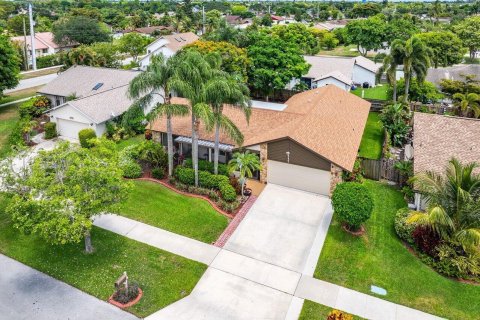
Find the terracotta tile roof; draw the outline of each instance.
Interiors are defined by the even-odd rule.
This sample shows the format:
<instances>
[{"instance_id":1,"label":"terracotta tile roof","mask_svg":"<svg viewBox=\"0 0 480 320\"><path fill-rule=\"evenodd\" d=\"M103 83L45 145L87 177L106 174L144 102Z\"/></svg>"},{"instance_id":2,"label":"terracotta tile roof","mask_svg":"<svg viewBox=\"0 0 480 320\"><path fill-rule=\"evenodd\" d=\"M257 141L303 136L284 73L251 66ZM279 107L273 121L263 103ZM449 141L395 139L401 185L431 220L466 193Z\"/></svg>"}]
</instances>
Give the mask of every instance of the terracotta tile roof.
<instances>
[{"instance_id":1,"label":"terracotta tile roof","mask_svg":"<svg viewBox=\"0 0 480 320\"><path fill-rule=\"evenodd\" d=\"M414 172L418 173L430 170L439 173L443 173L448 162L452 157L456 157L463 163L467 163L475 161L480 162L480 120L476 119L446 116L416 112L414 115Z\"/></svg>"},{"instance_id":2,"label":"terracotta tile roof","mask_svg":"<svg viewBox=\"0 0 480 320\"><path fill-rule=\"evenodd\" d=\"M287 108L283 111L277 111L253 108L250 120L248 125L243 114L238 110L228 106L224 107L224 114L230 118L244 134L244 146L249 146L261 143L284 138L291 138L316 153L347 170L352 170L355 161L370 107L370 103L333 85L329 85L324 87L307 91L295 95L286 102ZM174 135L191 136L191 126L190 117L174 117L172 126ZM151 123L154 131L166 132L166 126L165 119L161 118ZM207 132L201 124L199 138L206 140L213 140L213 132ZM222 133L220 139L223 144L234 144L229 137ZM172 102L187 104L186 99L174 98Z\"/></svg>"}]
</instances>

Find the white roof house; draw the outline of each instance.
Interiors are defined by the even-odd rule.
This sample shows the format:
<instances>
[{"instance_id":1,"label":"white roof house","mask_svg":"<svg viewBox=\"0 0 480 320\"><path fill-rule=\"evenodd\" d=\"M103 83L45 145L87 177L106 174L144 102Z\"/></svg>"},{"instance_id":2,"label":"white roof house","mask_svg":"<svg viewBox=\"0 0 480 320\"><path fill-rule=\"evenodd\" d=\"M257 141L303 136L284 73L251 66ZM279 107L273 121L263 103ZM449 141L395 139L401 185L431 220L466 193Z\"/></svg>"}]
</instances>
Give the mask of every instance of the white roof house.
<instances>
[{"instance_id":1,"label":"white roof house","mask_svg":"<svg viewBox=\"0 0 480 320\"><path fill-rule=\"evenodd\" d=\"M80 66L74 66L61 74L55 79L42 88L39 93L47 96L52 103L53 108L47 111L50 121L57 123L57 131L60 135L73 139L78 139L78 131L87 128L93 128L99 137L105 132L107 122L123 114L133 103L127 94L130 81L138 75L138 71ZM149 113L151 105L159 101L155 101L143 111Z\"/></svg>"},{"instance_id":2,"label":"white roof house","mask_svg":"<svg viewBox=\"0 0 480 320\"><path fill-rule=\"evenodd\" d=\"M306 75L302 76L302 80L312 88L320 87L329 84L333 84L347 91L349 91L352 85L362 85L367 82L369 86L375 86L376 82L376 76L379 66L372 61L362 56L354 57L317 56L304 56L305 61L311 65L310 69Z\"/></svg>"},{"instance_id":3,"label":"white roof house","mask_svg":"<svg viewBox=\"0 0 480 320\"><path fill-rule=\"evenodd\" d=\"M194 42L200 38L197 35L191 32L183 33L162 36L147 46L147 55L139 61L139 65L141 70L145 70L150 63L151 57L158 54L162 53L166 58L173 56L174 54L185 46Z\"/></svg>"}]
</instances>

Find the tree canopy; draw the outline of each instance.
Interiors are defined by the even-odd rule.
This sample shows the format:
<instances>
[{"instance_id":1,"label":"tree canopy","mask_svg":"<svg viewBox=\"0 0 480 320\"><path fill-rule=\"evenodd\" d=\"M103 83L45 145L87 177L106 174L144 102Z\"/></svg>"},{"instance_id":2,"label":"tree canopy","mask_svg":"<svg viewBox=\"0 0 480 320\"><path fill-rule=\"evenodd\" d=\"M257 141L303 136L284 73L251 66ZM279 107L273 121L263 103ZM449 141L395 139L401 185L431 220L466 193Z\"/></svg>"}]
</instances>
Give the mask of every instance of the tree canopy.
<instances>
[{"instance_id":1,"label":"tree canopy","mask_svg":"<svg viewBox=\"0 0 480 320\"><path fill-rule=\"evenodd\" d=\"M0 98L2 95L4 90L7 89L13 88L17 85L19 81L18 77L20 70L20 66L21 60L16 49L7 37L1 34L1 28L0 30Z\"/></svg>"},{"instance_id":2,"label":"tree canopy","mask_svg":"<svg viewBox=\"0 0 480 320\"><path fill-rule=\"evenodd\" d=\"M101 42L110 41L109 31L96 20L85 16L69 16L57 21L53 26L52 30L54 37L54 41L59 44L67 45L72 43L89 44L96 42Z\"/></svg>"},{"instance_id":3,"label":"tree canopy","mask_svg":"<svg viewBox=\"0 0 480 320\"><path fill-rule=\"evenodd\" d=\"M454 28L459 37L463 42L464 46L468 48L470 52L470 57L473 58L476 51L480 50L480 16L471 17L466 19L461 22Z\"/></svg>"},{"instance_id":4,"label":"tree canopy","mask_svg":"<svg viewBox=\"0 0 480 320\"><path fill-rule=\"evenodd\" d=\"M356 45L359 52L364 56L366 56L367 52L371 50L376 50L382 48L383 44L385 40L386 28L386 24L383 18L379 16L374 16L367 19L359 20L354 20L348 23L345 28L348 42Z\"/></svg>"},{"instance_id":5,"label":"tree canopy","mask_svg":"<svg viewBox=\"0 0 480 320\"><path fill-rule=\"evenodd\" d=\"M439 66L446 67L455 64L461 63L466 52L461 40L454 33L447 31L433 31L431 32L421 33L417 35L425 44L425 45L431 49L431 60L435 68Z\"/></svg>"}]
</instances>

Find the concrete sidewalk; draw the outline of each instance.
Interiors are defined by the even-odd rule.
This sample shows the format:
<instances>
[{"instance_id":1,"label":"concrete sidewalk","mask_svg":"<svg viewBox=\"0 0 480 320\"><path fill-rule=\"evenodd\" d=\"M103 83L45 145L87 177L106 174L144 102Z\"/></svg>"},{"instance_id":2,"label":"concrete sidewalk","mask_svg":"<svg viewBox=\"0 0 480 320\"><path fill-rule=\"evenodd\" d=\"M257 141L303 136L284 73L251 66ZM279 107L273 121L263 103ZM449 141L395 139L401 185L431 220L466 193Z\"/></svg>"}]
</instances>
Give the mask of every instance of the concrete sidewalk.
<instances>
[{"instance_id":1,"label":"concrete sidewalk","mask_svg":"<svg viewBox=\"0 0 480 320\"><path fill-rule=\"evenodd\" d=\"M31 319L40 320L89 320L94 319L125 320L134 320L138 318L106 302L100 300L62 282L29 267L19 262L0 254L0 319L25 320Z\"/></svg>"}]
</instances>

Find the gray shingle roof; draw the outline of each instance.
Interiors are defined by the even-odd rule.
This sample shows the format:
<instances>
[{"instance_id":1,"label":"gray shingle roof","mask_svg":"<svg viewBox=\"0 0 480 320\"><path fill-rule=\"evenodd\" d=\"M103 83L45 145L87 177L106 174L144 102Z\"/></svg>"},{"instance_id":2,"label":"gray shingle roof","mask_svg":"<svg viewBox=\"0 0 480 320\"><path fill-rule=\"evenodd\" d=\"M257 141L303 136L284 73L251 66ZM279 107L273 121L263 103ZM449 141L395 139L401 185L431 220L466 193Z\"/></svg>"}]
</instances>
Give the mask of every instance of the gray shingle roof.
<instances>
[{"instance_id":1,"label":"gray shingle roof","mask_svg":"<svg viewBox=\"0 0 480 320\"><path fill-rule=\"evenodd\" d=\"M67 97L73 94L78 98L81 98L107 91L116 88L127 85L134 77L138 75L138 71L124 70L105 68L101 68L85 66L73 66L61 74L55 79L39 90L39 93ZM96 90L92 90L99 82L104 84Z\"/></svg>"},{"instance_id":2,"label":"gray shingle roof","mask_svg":"<svg viewBox=\"0 0 480 320\"><path fill-rule=\"evenodd\" d=\"M480 65L456 65L448 67L432 68L428 69L426 80L435 84L438 85L442 79L459 80L464 80L463 75L469 75L473 74L477 75L477 79L480 80Z\"/></svg>"},{"instance_id":3,"label":"gray shingle roof","mask_svg":"<svg viewBox=\"0 0 480 320\"><path fill-rule=\"evenodd\" d=\"M305 61L311 65L311 66L307 74L302 77L311 78L316 80L325 78L328 75L334 72L343 74L343 79L352 79L353 68L355 64L373 72L376 73L379 66L372 61L362 56L354 57L319 56L304 56Z\"/></svg>"}]
</instances>

